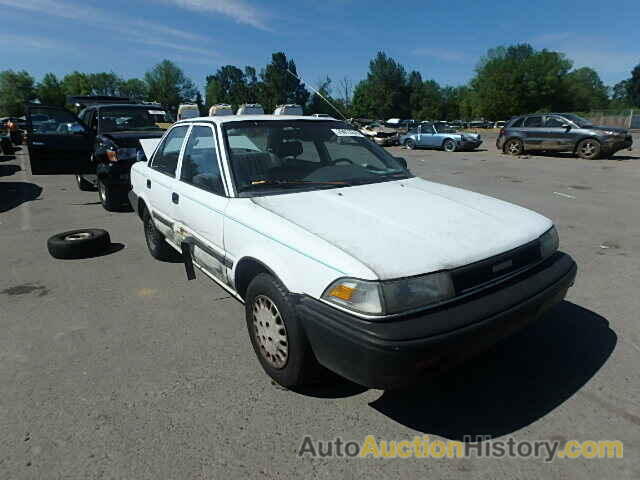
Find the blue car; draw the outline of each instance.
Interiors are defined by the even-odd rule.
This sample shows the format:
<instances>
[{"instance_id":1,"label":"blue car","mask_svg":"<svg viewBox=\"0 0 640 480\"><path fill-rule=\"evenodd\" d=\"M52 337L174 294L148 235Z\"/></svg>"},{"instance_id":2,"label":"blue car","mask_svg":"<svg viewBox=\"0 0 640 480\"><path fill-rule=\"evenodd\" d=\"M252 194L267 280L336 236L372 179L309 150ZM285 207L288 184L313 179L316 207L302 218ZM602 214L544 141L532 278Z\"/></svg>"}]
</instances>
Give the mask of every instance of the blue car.
<instances>
[{"instance_id":1,"label":"blue car","mask_svg":"<svg viewBox=\"0 0 640 480\"><path fill-rule=\"evenodd\" d=\"M473 150L477 148L482 144L482 140L479 134L464 133L458 132L450 126L441 124L423 123L408 131L407 134L400 136L400 144L409 149L421 148L435 148L450 152L466 150Z\"/></svg>"}]
</instances>

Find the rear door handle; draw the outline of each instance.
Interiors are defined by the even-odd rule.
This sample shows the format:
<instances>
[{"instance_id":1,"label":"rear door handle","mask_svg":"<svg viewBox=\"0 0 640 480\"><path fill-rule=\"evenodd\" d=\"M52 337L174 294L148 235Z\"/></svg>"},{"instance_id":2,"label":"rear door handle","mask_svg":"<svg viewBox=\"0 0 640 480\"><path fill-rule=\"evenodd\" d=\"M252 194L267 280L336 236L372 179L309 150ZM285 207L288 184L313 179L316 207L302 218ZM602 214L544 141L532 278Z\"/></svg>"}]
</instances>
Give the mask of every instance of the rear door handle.
<instances>
[{"instance_id":1,"label":"rear door handle","mask_svg":"<svg viewBox=\"0 0 640 480\"><path fill-rule=\"evenodd\" d=\"M33 141L32 144L34 146L45 146L45 143L43 142L39 142Z\"/></svg>"},{"instance_id":2,"label":"rear door handle","mask_svg":"<svg viewBox=\"0 0 640 480\"><path fill-rule=\"evenodd\" d=\"M149 179L146 180L146 185L149 190L151 187L151 180Z\"/></svg>"},{"instance_id":3,"label":"rear door handle","mask_svg":"<svg viewBox=\"0 0 640 480\"><path fill-rule=\"evenodd\" d=\"M179 196L176 192L172 193L172 201L174 204L178 204L179 202Z\"/></svg>"}]
</instances>

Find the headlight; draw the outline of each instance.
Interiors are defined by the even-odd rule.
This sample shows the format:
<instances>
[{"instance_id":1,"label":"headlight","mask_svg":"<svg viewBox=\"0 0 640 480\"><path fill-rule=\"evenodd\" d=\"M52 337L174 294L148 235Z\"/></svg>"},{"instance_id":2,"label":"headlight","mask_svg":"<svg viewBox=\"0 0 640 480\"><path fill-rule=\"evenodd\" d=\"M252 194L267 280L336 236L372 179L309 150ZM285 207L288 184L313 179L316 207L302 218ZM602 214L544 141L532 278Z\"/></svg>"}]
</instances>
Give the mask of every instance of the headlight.
<instances>
[{"instance_id":1,"label":"headlight","mask_svg":"<svg viewBox=\"0 0 640 480\"><path fill-rule=\"evenodd\" d=\"M338 280L328 287L323 294L324 299L348 309L371 315L394 314L415 309L444 301L453 297L455 293L452 281L448 272L432 274L389 281L379 282L365 281L351 278Z\"/></svg>"},{"instance_id":2,"label":"headlight","mask_svg":"<svg viewBox=\"0 0 640 480\"><path fill-rule=\"evenodd\" d=\"M559 246L559 237L555 226L550 229L544 234L540 238L540 249L541 257L544 259L549 257L558 250Z\"/></svg>"}]
</instances>

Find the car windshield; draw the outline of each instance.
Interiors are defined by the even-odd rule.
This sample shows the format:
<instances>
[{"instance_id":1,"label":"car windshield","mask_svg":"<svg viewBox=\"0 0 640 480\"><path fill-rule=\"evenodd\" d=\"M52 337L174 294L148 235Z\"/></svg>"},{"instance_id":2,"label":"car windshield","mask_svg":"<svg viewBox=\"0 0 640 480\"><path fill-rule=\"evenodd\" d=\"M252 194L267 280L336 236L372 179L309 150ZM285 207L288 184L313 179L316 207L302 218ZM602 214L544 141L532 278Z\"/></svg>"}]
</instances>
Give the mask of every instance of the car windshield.
<instances>
[{"instance_id":1,"label":"car windshield","mask_svg":"<svg viewBox=\"0 0 640 480\"><path fill-rule=\"evenodd\" d=\"M287 121L267 120L231 122L225 123L223 128L224 136L237 189L241 196L258 196L285 193L296 189L309 190L374 183L408 178L412 176L396 159L356 130L343 122L298 120Z\"/></svg>"},{"instance_id":2,"label":"car windshield","mask_svg":"<svg viewBox=\"0 0 640 480\"><path fill-rule=\"evenodd\" d=\"M172 123L170 118L162 108L158 107L118 107L116 108L102 108L99 113L100 119L99 127L102 132L131 131L144 131L165 130Z\"/></svg>"},{"instance_id":3,"label":"car windshield","mask_svg":"<svg viewBox=\"0 0 640 480\"><path fill-rule=\"evenodd\" d=\"M437 132L440 133L454 133L457 131L456 130L453 126L445 124L436 124L438 125L434 125Z\"/></svg>"},{"instance_id":4,"label":"car windshield","mask_svg":"<svg viewBox=\"0 0 640 480\"><path fill-rule=\"evenodd\" d=\"M576 124L577 126L581 128L591 126L594 124L592 122L579 116L572 114L563 114L564 117L569 120Z\"/></svg>"}]
</instances>

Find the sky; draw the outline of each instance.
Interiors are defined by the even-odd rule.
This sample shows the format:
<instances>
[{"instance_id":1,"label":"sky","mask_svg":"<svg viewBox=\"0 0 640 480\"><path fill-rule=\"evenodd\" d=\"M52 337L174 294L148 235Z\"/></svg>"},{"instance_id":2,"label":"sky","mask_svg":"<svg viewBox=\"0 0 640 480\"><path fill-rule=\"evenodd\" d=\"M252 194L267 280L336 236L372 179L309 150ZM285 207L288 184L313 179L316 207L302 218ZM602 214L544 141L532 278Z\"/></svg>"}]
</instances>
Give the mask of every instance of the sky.
<instances>
[{"instance_id":1,"label":"sky","mask_svg":"<svg viewBox=\"0 0 640 480\"><path fill-rule=\"evenodd\" d=\"M590 66L596 69L605 83L611 85L629 77L631 69L640 62L640 1L567 0L501 1L473 0L420 0L416 1L362 0L105 0L0 0L2 27L0 31L0 69L28 70L38 81L49 71L61 76L73 70L85 72L112 71L125 78L140 77L155 64L165 59L173 60L202 89L206 78L222 65L254 66L259 70L269 62L273 52L283 51L294 60L303 79L314 87L328 74L335 86L346 76L354 84L365 77L372 57L381 50L402 63L408 71L417 69L425 79L434 79L442 85L462 85L472 78L477 61L489 48L527 41L535 47L564 52L574 63L574 67Z\"/></svg>"}]
</instances>

